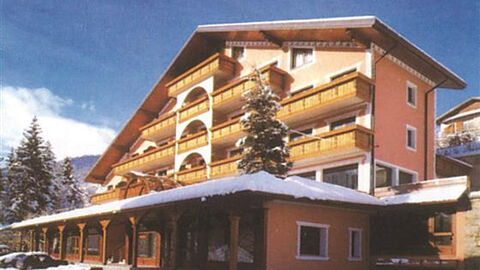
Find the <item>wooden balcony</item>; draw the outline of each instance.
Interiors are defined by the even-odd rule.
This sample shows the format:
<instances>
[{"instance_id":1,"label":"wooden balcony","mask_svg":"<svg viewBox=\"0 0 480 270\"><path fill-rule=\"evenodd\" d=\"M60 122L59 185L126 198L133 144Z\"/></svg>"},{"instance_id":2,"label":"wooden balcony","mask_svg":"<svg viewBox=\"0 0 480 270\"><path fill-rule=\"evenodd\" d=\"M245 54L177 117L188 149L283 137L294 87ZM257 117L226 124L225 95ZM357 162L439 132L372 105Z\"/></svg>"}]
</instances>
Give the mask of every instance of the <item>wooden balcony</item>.
<instances>
[{"instance_id":1,"label":"wooden balcony","mask_svg":"<svg viewBox=\"0 0 480 270\"><path fill-rule=\"evenodd\" d=\"M239 123L240 118L236 118L231 120L224 122L211 128L212 136L212 143L223 146L228 145L234 145L236 141L240 138L245 135L245 132L240 122Z\"/></svg>"},{"instance_id":2,"label":"wooden balcony","mask_svg":"<svg viewBox=\"0 0 480 270\"><path fill-rule=\"evenodd\" d=\"M91 196L90 200L92 204L96 204L107 203L105 202L120 200L122 197L124 192L120 189L118 188L114 188L116 189L112 189L105 192L94 194Z\"/></svg>"},{"instance_id":3,"label":"wooden balcony","mask_svg":"<svg viewBox=\"0 0 480 270\"><path fill-rule=\"evenodd\" d=\"M210 178L215 179L213 178L218 178L236 175L238 174L237 163L241 156L233 156L235 157L228 158L226 159L213 162L210 165Z\"/></svg>"},{"instance_id":4,"label":"wooden balcony","mask_svg":"<svg viewBox=\"0 0 480 270\"><path fill-rule=\"evenodd\" d=\"M321 160L333 157L365 152L371 150L371 131L368 129L358 125L354 125L317 135L315 136L321 139L309 137L297 140L289 143L290 149L290 157L291 161L298 163Z\"/></svg>"},{"instance_id":5,"label":"wooden balcony","mask_svg":"<svg viewBox=\"0 0 480 270\"><path fill-rule=\"evenodd\" d=\"M178 141L178 153L182 153L203 146L207 145L208 141L208 136L207 131L202 131L188 136L179 140Z\"/></svg>"},{"instance_id":6,"label":"wooden balcony","mask_svg":"<svg viewBox=\"0 0 480 270\"><path fill-rule=\"evenodd\" d=\"M178 172L176 174L176 180L182 184L184 185L188 185L200 182L207 180L207 168L203 166L198 166L200 167L196 167Z\"/></svg>"},{"instance_id":7,"label":"wooden balcony","mask_svg":"<svg viewBox=\"0 0 480 270\"><path fill-rule=\"evenodd\" d=\"M255 87L255 81L250 80L251 74L234 81L216 90L212 94L212 105L215 110L220 111L231 111L234 109L240 108L244 102L242 98L243 93ZM286 77L288 74L282 70L276 67L272 64L261 69L263 75L265 80L278 95L281 96L286 86Z\"/></svg>"},{"instance_id":8,"label":"wooden balcony","mask_svg":"<svg viewBox=\"0 0 480 270\"><path fill-rule=\"evenodd\" d=\"M189 104L184 106L179 109L179 122L182 122L202 113L203 113L209 110L209 100L208 95L204 97L199 99Z\"/></svg>"},{"instance_id":9,"label":"wooden balcony","mask_svg":"<svg viewBox=\"0 0 480 270\"><path fill-rule=\"evenodd\" d=\"M211 76L215 76L216 79L225 80L232 78L235 74L236 67L237 61L229 57L219 53L216 53L199 64L185 72L171 81L165 85L167 89L169 96L174 97L184 90L193 85Z\"/></svg>"},{"instance_id":10,"label":"wooden balcony","mask_svg":"<svg viewBox=\"0 0 480 270\"><path fill-rule=\"evenodd\" d=\"M370 101L370 87L374 83L363 74L357 72L316 88L309 90L281 101L282 108L276 115L287 124L299 121L305 121L319 116L327 112L334 111L349 106Z\"/></svg>"},{"instance_id":11,"label":"wooden balcony","mask_svg":"<svg viewBox=\"0 0 480 270\"><path fill-rule=\"evenodd\" d=\"M170 143L166 145L142 154L140 155L115 164L113 165L114 169L114 173L117 175L123 175L131 171L136 171L143 172L151 170L159 167L165 165L174 163L175 147L174 143Z\"/></svg>"},{"instance_id":12,"label":"wooden balcony","mask_svg":"<svg viewBox=\"0 0 480 270\"><path fill-rule=\"evenodd\" d=\"M156 141L173 136L175 134L176 114L175 112L171 112L163 115L157 119L146 125L140 128L141 132L141 137L148 140L152 141Z\"/></svg>"}]
</instances>

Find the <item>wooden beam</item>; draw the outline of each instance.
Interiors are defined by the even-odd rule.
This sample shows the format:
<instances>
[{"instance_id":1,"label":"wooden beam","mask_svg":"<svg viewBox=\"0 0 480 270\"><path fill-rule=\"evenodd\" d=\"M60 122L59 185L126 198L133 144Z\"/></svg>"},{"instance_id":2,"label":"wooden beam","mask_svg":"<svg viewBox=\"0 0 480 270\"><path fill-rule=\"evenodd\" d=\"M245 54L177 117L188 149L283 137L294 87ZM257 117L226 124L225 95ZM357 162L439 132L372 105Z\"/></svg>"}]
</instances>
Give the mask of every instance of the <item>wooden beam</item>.
<instances>
[{"instance_id":1,"label":"wooden beam","mask_svg":"<svg viewBox=\"0 0 480 270\"><path fill-rule=\"evenodd\" d=\"M129 148L118 144L112 144L111 146L117 150L121 152L125 152L129 150Z\"/></svg>"},{"instance_id":2,"label":"wooden beam","mask_svg":"<svg viewBox=\"0 0 480 270\"><path fill-rule=\"evenodd\" d=\"M85 239L84 230L86 226L86 223L77 223L77 227L79 228L79 261L82 262L84 261L84 251Z\"/></svg>"},{"instance_id":3,"label":"wooden beam","mask_svg":"<svg viewBox=\"0 0 480 270\"><path fill-rule=\"evenodd\" d=\"M57 228L59 232L59 252L60 260L63 260L65 257L64 240L64 235L65 225L58 225Z\"/></svg>"},{"instance_id":4,"label":"wooden beam","mask_svg":"<svg viewBox=\"0 0 480 270\"><path fill-rule=\"evenodd\" d=\"M180 212L174 211L169 213L168 227L170 231L169 240L170 247L169 254L168 263L169 269L176 269L177 267L177 262L178 240L178 220L180 216Z\"/></svg>"},{"instance_id":5,"label":"wooden beam","mask_svg":"<svg viewBox=\"0 0 480 270\"><path fill-rule=\"evenodd\" d=\"M107 263L107 247L108 227L111 221L110 219L106 220L100 220L99 223L101 224L102 228L103 235L102 236L102 262L105 266Z\"/></svg>"},{"instance_id":6,"label":"wooden beam","mask_svg":"<svg viewBox=\"0 0 480 270\"><path fill-rule=\"evenodd\" d=\"M34 239L34 231L35 230L31 229L29 231L29 251L31 252L35 251L34 244L35 246Z\"/></svg>"},{"instance_id":7,"label":"wooden beam","mask_svg":"<svg viewBox=\"0 0 480 270\"><path fill-rule=\"evenodd\" d=\"M133 268L137 267L137 261L138 237L138 225L140 220L141 219L136 216L130 216L128 219L131 225L132 232L131 245L131 264Z\"/></svg>"},{"instance_id":8,"label":"wooden beam","mask_svg":"<svg viewBox=\"0 0 480 270\"><path fill-rule=\"evenodd\" d=\"M20 231L19 232L19 237L18 250L16 251L21 251L19 252L23 251L23 234L24 234L22 230Z\"/></svg>"},{"instance_id":9,"label":"wooden beam","mask_svg":"<svg viewBox=\"0 0 480 270\"><path fill-rule=\"evenodd\" d=\"M348 37L349 38L353 41L355 41L361 44L367 48L370 48L371 40L358 32L354 30L349 28L350 29L346 29L346 33Z\"/></svg>"},{"instance_id":10,"label":"wooden beam","mask_svg":"<svg viewBox=\"0 0 480 270\"><path fill-rule=\"evenodd\" d=\"M265 39L266 40L278 46L278 47L282 47L283 43L281 40L270 33L265 31L260 31L260 32Z\"/></svg>"},{"instance_id":11,"label":"wooden beam","mask_svg":"<svg viewBox=\"0 0 480 270\"><path fill-rule=\"evenodd\" d=\"M239 224L240 218L238 215L232 214L229 217L230 223L230 227L229 260L229 266L228 270L237 270L238 268L238 255L239 233Z\"/></svg>"}]
</instances>

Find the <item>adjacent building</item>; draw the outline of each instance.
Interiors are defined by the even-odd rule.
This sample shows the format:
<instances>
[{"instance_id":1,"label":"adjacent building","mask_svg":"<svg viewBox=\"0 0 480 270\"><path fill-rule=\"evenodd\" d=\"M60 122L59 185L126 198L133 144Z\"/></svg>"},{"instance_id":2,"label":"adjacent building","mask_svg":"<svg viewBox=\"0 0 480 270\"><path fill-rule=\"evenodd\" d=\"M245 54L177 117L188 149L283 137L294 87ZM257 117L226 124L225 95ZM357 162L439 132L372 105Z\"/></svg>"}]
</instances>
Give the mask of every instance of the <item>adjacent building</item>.
<instances>
[{"instance_id":1,"label":"adjacent building","mask_svg":"<svg viewBox=\"0 0 480 270\"><path fill-rule=\"evenodd\" d=\"M344 18L209 25L199 26L184 45L147 96L87 176L87 181L101 184L104 188L90 199L94 206L13 224L11 228L30 233L31 248L41 248L68 260L120 266L171 269L353 269L400 267L443 267L447 269L463 269L464 222L469 184L467 177L435 179L435 88L463 89L466 84L462 79L375 17L350 17ZM280 98L282 107L276 116L293 130L287 139L293 164L289 179L281 180L264 173L240 175L236 165L241 152L234 143L246 133L238 121L242 115L243 93L255 86L249 76L258 68Z\"/></svg>"}]
</instances>

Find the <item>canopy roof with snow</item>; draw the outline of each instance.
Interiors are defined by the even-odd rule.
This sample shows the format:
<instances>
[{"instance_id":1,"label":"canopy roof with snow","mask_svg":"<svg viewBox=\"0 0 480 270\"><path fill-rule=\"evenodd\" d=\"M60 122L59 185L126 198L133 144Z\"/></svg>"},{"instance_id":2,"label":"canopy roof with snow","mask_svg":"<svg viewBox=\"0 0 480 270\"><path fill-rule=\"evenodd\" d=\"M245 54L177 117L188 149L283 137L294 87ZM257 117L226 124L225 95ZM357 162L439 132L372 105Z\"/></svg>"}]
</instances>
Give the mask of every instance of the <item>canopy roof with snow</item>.
<instances>
[{"instance_id":1,"label":"canopy roof with snow","mask_svg":"<svg viewBox=\"0 0 480 270\"><path fill-rule=\"evenodd\" d=\"M202 202L212 197L227 196L244 192L256 193L281 196L293 199L304 199L319 202L332 202L352 204L373 207L382 207L382 206L425 202L429 201L436 202L450 202L458 199L466 192L466 177L460 177L434 182L427 190L409 194L396 194L380 199L361 192L340 186L311 180L295 176L284 179L279 179L263 171L257 173L225 178L173 189L157 192L122 200L83 208L51 215L39 217L12 224L6 228L17 229L42 224L106 215L120 213L137 209L196 199ZM441 188L436 190L435 186Z\"/></svg>"}]
</instances>

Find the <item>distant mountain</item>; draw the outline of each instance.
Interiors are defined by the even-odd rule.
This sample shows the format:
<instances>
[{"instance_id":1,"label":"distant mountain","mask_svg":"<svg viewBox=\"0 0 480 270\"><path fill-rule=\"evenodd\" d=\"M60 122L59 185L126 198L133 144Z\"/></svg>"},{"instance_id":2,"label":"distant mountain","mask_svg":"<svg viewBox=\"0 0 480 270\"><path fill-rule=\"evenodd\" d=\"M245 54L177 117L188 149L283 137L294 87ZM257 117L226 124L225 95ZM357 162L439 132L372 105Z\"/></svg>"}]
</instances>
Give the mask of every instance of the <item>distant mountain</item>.
<instances>
[{"instance_id":1,"label":"distant mountain","mask_svg":"<svg viewBox=\"0 0 480 270\"><path fill-rule=\"evenodd\" d=\"M85 183L85 179L88 173L100 156L98 155L85 155L83 156L71 158L71 162L74 170L74 175L75 179L79 182L81 188L85 190L87 194L91 194L95 193L100 186L99 184Z\"/></svg>"},{"instance_id":2,"label":"distant mountain","mask_svg":"<svg viewBox=\"0 0 480 270\"><path fill-rule=\"evenodd\" d=\"M83 183L87 174L92 167L98 159L101 156L97 155L85 155L83 156L71 158L71 162L74 169L74 174L75 178L79 181Z\"/></svg>"}]
</instances>

